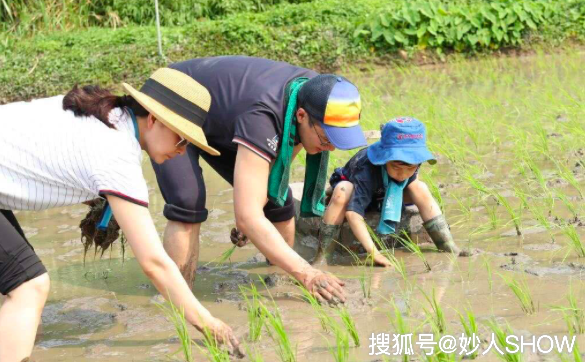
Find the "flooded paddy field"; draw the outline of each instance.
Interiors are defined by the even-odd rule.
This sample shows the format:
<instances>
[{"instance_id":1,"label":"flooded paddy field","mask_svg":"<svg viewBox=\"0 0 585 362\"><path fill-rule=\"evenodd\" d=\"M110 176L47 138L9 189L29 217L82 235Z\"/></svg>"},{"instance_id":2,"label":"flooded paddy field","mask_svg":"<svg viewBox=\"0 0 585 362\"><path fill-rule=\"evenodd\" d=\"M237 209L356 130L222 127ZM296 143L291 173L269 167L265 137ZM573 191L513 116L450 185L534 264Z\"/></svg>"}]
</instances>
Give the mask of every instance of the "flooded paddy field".
<instances>
[{"instance_id":1,"label":"flooded paddy field","mask_svg":"<svg viewBox=\"0 0 585 362\"><path fill-rule=\"evenodd\" d=\"M229 233L234 224L231 187L208 167L203 168L208 187L207 206L211 215L202 228L200 260L194 295L216 316L233 326L247 353L246 361L280 361L283 345L263 327L258 341L250 342L250 322L240 287L255 285L272 315L276 315L273 298L297 361L365 361L404 360L404 356L384 356L383 342L372 347L371 334L390 333L389 353L393 353L392 333L413 334L414 360L452 361L462 359L460 353L425 356L415 343L418 333L434 334L436 342L441 336L475 332L480 338L477 360L576 361L578 354L538 353L501 356L493 349L487 353L494 331L520 337L577 335L576 341L585 352L585 301L585 228L585 159L585 54L575 51L561 54L471 61L440 66L394 69L354 69L345 73L362 91L364 129L377 130L380 123L397 116L413 116L427 124L430 147L439 160L437 166L423 165L420 174L441 205L459 246L479 250L470 258L454 258L423 245L419 256L403 249L394 250L395 259L403 261L403 271L358 265L345 265L324 267L345 280L348 299L344 310L353 318L360 343L338 331L342 325L338 309L313 306L300 298L300 290L284 278L274 276L278 268L268 266L251 244L235 251L229 261L217 262L223 253L231 247ZM84 205L41 212L20 212L16 215L50 274L52 285L32 359L37 361L155 361L184 360L174 327L156 305L163 301L139 267L128 248L123 259L118 244L101 259L90 251L85 261L77 225L88 210ZM150 208L161 236L166 222L162 214L164 204L150 165L145 160L144 171L150 185ZM194 361L208 360L200 333L189 329L195 341ZM330 169L343 165L353 152L334 152ZM295 161L296 180L301 180L302 161Z\"/></svg>"}]
</instances>

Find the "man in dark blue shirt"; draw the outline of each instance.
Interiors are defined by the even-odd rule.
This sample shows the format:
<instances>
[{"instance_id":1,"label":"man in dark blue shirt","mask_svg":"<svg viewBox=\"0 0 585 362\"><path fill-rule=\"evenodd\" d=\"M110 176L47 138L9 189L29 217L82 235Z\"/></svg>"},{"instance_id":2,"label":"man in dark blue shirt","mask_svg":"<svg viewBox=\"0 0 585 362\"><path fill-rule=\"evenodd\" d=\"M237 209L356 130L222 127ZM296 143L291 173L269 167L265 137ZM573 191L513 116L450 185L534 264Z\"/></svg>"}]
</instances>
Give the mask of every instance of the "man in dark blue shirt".
<instances>
[{"instance_id":1,"label":"man in dark blue shirt","mask_svg":"<svg viewBox=\"0 0 585 362\"><path fill-rule=\"evenodd\" d=\"M345 78L329 74L320 75L311 70L272 60L240 56L227 56L189 60L169 66L188 75L208 89L212 99L207 118L201 128L210 147L222 155L213 156L192 145L188 146L186 155L174 158L161 165L153 165L161 191L166 202L164 214L169 221L165 230L164 247L179 266L186 280L192 284L197 264L200 226L207 218L205 186L199 161L200 156L228 182L234 186L234 208L237 228L275 265L280 267L298 280L319 298L343 301L343 282L331 275L312 267L291 248L294 242L294 207L290 187L283 206L267 200L268 182L271 168L277 162L284 144L293 146L292 159L303 147L310 156L335 149L349 149L365 146L366 142L358 123L362 105L357 88ZM285 112L290 102L297 103L293 110L296 135L283 140L285 125ZM291 84L297 85L298 96L292 99Z\"/></svg>"}]
</instances>

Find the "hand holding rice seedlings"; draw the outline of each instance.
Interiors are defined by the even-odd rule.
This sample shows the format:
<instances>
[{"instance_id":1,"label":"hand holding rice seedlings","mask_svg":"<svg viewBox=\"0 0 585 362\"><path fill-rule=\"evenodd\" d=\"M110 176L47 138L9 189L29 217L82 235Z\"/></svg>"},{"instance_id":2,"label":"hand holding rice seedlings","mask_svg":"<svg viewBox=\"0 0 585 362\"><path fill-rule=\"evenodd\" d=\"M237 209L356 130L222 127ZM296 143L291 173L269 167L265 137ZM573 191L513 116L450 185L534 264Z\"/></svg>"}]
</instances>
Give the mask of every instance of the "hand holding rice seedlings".
<instances>
[{"instance_id":1,"label":"hand holding rice seedlings","mask_svg":"<svg viewBox=\"0 0 585 362\"><path fill-rule=\"evenodd\" d=\"M347 309L344 307L338 309L338 313L348 333L351 337L354 343L355 347L360 347L360 340L358 332L356 327L355 322Z\"/></svg>"},{"instance_id":2,"label":"hand holding rice seedlings","mask_svg":"<svg viewBox=\"0 0 585 362\"><path fill-rule=\"evenodd\" d=\"M524 280L520 281L517 280L512 277L511 278L507 278L503 275L500 274L500 276L503 280L505 284L509 287L516 296L520 302L522 310L529 315L535 313L537 309L534 304L529 288Z\"/></svg>"},{"instance_id":3,"label":"hand holding rice seedlings","mask_svg":"<svg viewBox=\"0 0 585 362\"><path fill-rule=\"evenodd\" d=\"M257 290L255 285L251 283L249 288L244 287L240 285L240 291L246 303L246 307L247 311L249 326L249 333L248 337L249 341L254 342L258 341L261 337L261 333L265 320L262 314L261 301L261 297ZM248 293L252 294L249 298L247 294Z\"/></svg>"},{"instance_id":4,"label":"hand holding rice seedlings","mask_svg":"<svg viewBox=\"0 0 585 362\"><path fill-rule=\"evenodd\" d=\"M193 352L192 353L193 342L189 333L183 309L179 310L170 300L162 304L157 303L156 305L174 325L176 332L182 346L173 354L177 354L182 350L185 361L190 362L194 361Z\"/></svg>"},{"instance_id":5,"label":"hand holding rice seedlings","mask_svg":"<svg viewBox=\"0 0 585 362\"><path fill-rule=\"evenodd\" d=\"M520 352L514 353L507 353L506 348L509 350L514 350L516 346L510 346L506 340L507 336L512 335L512 332L509 326L506 322L506 330L499 326L497 322L493 319L486 322L487 325L492 331L500 350L504 351L505 353L501 354L499 353L495 354L501 359L507 362L523 362L523 356Z\"/></svg>"}]
</instances>

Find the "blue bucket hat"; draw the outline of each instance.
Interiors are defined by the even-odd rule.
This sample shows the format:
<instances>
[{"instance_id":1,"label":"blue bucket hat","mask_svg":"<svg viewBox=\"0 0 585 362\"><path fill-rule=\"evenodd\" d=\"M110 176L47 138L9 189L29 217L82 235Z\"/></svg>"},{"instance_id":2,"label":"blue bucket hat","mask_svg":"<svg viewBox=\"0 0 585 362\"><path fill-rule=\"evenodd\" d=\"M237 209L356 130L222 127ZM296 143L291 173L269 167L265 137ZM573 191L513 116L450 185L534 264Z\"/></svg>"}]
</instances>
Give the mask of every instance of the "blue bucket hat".
<instances>
[{"instance_id":1,"label":"blue bucket hat","mask_svg":"<svg viewBox=\"0 0 585 362\"><path fill-rule=\"evenodd\" d=\"M376 165L383 165L390 161L400 161L413 165L420 164L427 161L431 164L435 164L436 160L426 146L426 130L424 124L418 120L410 117L399 117L391 120L384 125L381 132L381 140L368 147L367 154L370 161Z\"/></svg>"}]
</instances>

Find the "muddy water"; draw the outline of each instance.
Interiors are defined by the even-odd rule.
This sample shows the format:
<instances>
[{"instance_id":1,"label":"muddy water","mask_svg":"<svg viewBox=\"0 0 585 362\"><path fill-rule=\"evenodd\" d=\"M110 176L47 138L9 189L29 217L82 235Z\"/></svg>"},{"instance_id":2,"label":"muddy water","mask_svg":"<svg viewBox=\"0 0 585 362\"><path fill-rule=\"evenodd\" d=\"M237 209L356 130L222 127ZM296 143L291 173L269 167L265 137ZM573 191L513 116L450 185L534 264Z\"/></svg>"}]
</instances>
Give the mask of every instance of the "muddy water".
<instances>
[{"instance_id":1,"label":"muddy water","mask_svg":"<svg viewBox=\"0 0 585 362\"><path fill-rule=\"evenodd\" d=\"M550 310L553 305L568 305L565 299L570 283L580 304L584 295L585 261L561 248L563 244L551 242L550 234L529 219L523 224L524 236L519 238L501 209L498 216L503 220L492 230L484 227L489 221L485 208L479 204L473 206L473 218L465 218L450 193L463 197L467 189L449 183L447 177L438 179L446 185L442 190L447 214L455 237L461 245L480 249L481 253L473 257L456 260L423 247L424 255L433 270L428 273L420 259L408 252L397 250L395 255L404 259L408 275L407 283L395 272L376 268L366 271L366 282L371 284L371 297L365 299L358 278L362 271L361 267L339 266L325 268L346 280L349 299L347 306L356 322L363 345L350 348L350 361L382 361L382 356L370 355L370 337L372 333L396 333L388 317L395 313L389 301L393 299L412 331L430 333L431 329L423 310L431 308L422 293L435 294L447 321L447 334L459 335L462 331L457 312L472 309L478 321L482 343L480 354L487 348L491 333L483 322L494 318L500 323L507 322L515 335L567 335L567 328L559 313ZM155 305L162 300L140 269L129 250L123 260L118 246L101 258L88 254L85 266L77 226L87 207L76 206L34 213L22 212L16 214L35 248L50 272L52 284L50 297L43 314L43 323L32 358L39 361L153 361L180 360L181 354L170 355L180 347L173 328ZM230 263L219 264L213 261L230 247L229 230L234 226L230 186L208 167L203 168L208 189L207 204L211 216L202 229L201 254L195 294L213 314L232 325L243 342L247 338L247 318L237 287L278 271L275 267L267 267L253 246L249 245L234 254ZM269 284L269 292L277 302L287 331L296 348L299 361L333 361L327 346L335 346L334 338L322 330L313 309L295 297L295 288L285 283ZM542 72L542 59L506 59L494 72L493 83L474 84L474 73L470 74L464 85L475 92L477 97L499 91L498 79L509 87L515 77L529 79ZM361 88L372 87L372 93L383 99L391 93L375 93L385 84L423 83L429 92L443 80L432 73L446 70L430 68L412 77L380 69L363 77L354 76ZM512 276L527 283L538 310L534 315L525 315L512 291L503 283L500 275ZM151 167L145 161L144 170L150 186L151 212L160 233L164 230L163 203ZM247 345L248 349L262 355L265 361L279 361L274 343L265 332L260 342ZM558 360L556 354L542 355L528 353L526 360ZM452 166L441 159L440 174L453 174ZM495 361L498 355L491 350L482 360ZM196 361L205 360L204 354L196 348ZM347 156L336 152L336 161L342 163ZM559 187L568 195L576 194L568 187ZM196 341L201 346L200 335L191 329ZM553 61L563 63L563 55L557 55ZM578 340L585 349L585 339L581 335ZM505 169L507 163L503 162L495 168ZM264 296L269 294L256 283ZM568 75L583 78L583 73ZM369 113L373 119L378 109Z\"/></svg>"}]
</instances>

